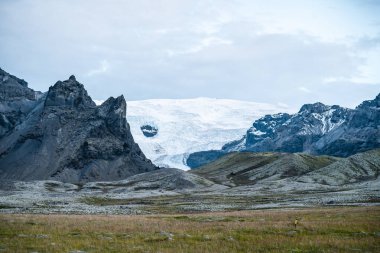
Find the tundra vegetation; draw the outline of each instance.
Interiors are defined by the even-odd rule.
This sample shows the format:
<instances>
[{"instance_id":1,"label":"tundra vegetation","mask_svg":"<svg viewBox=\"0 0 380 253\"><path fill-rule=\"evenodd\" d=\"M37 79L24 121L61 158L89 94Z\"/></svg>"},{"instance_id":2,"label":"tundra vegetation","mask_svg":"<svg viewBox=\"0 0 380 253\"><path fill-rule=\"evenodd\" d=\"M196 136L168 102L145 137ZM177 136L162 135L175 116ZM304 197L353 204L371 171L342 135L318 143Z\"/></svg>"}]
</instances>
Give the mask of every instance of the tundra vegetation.
<instances>
[{"instance_id":1,"label":"tundra vegetation","mask_svg":"<svg viewBox=\"0 0 380 253\"><path fill-rule=\"evenodd\" d=\"M121 215L65 215L0 214L0 252L7 252L380 252L380 207L326 207L324 208L284 209L203 213L136 215L129 216ZM298 222L296 229L293 225L296 218Z\"/></svg>"}]
</instances>

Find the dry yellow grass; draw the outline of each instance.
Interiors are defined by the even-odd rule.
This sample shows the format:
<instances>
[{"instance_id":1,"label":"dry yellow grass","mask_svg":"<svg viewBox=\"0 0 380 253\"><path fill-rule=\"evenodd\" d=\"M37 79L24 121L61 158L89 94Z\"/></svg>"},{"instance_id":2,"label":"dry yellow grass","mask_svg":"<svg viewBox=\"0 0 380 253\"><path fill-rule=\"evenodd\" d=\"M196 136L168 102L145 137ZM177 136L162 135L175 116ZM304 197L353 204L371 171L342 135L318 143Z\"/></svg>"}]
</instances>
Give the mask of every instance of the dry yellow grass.
<instances>
[{"instance_id":1,"label":"dry yellow grass","mask_svg":"<svg viewBox=\"0 0 380 253\"><path fill-rule=\"evenodd\" d=\"M380 252L380 207L337 207L329 208L286 210L270 210L174 215L129 216L81 215L34 215L4 214L0 215L0 252L67 252L79 250L87 252ZM299 220L298 227L294 229L294 218Z\"/></svg>"}]
</instances>

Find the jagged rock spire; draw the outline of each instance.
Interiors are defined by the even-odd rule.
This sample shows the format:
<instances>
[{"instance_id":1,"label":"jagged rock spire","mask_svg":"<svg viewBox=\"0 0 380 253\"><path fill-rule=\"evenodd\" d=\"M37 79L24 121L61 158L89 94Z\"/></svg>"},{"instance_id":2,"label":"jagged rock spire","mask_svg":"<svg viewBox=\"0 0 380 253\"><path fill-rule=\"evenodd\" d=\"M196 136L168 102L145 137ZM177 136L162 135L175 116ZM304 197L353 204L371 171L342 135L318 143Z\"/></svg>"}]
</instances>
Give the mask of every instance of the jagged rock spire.
<instances>
[{"instance_id":1,"label":"jagged rock spire","mask_svg":"<svg viewBox=\"0 0 380 253\"><path fill-rule=\"evenodd\" d=\"M55 85L50 87L47 96L45 103L45 106L66 106L80 108L91 107L95 107L96 105L95 103L88 94L83 85L77 81L74 75L71 75L68 80L64 81L58 81Z\"/></svg>"},{"instance_id":2,"label":"jagged rock spire","mask_svg":"<svg viewBox=\"0 0 380 253\"><path fill-rule=\"evenodd\" d=\"M76 79L74 75L71 75L69 78L69 80L74 81L76 81Z\"/></svg>"}]
</instances>

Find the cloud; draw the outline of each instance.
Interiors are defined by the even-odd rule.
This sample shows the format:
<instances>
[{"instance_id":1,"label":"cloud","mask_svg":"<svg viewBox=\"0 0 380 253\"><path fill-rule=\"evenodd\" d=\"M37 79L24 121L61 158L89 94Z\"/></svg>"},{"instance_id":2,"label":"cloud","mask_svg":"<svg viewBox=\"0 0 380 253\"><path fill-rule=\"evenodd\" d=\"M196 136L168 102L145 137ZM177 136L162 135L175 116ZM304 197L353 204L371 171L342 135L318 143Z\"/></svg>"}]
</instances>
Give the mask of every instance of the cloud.
<instances>
[{"instance_id":1,"label":"cloud","mask_svg":"<svg viewBox=\"0 0 380 253\"><path fill-rule=\"evenodd\" d=\"M231 22L232 18L228 15L224 14L223 16L219 14L215 19L211 20L207 20L196 24L192 26L192 30L196 33L209 35L213 35L216 34L221 30L223 26Z\"/></svg>"},{"instance_id":2,"label":"cloud","mask_svg":"<svg viewBox=\"0 0 380 253\"><path fill-rule=\"evenodd\" d=\"M280 102L277 102L277 106L281 107L279 108L289 109L290 107L288 104Z\"/></svg>"},{"instance_id":3,"label":"cloud","mask_svg":"<svg viewBox=\"0 0 380 253\"><path fill-rule=\"evenodd\" d=\"M29 85L37 90L45 91L57 80L64 80L72 73L85 84L92 97L101 100L122 94L128 99L212 97L240 99L251 101L276 103L280 101L294 107L317 100L327 103L341 102L352 105L352 101L371 98L380 81L380 48L378 44L380 18L376 6L361 5L353 1L278 1L272 0L264 1L249 0L229 1L177 0L106 1L95 0L59 1L35 0L19 0L15 1L0 1L0 56L2 68L29 81ZM294 92L303 92L302 96L294 96ZM312 92L301 91L300 86ZM339 98L330 94L340 93ZM362 86L361 92L356 91Z\"/></svg>"},{"instance_id":4,"label":"cloud","mask_svg":"<svg viewBox=\"0 0 380 253\"><path fill-rule=\"evenodd\" d=\"M178 28L158 28L160 29L155 29L153 32L160 35L166 35L172 33L178 32L181 30Z\"/></svg>"},{"instance_id":5,"label":"cloud","mask_svg":"<svg viewBox=\"0 0 380 253\"><path fill-rule=\"evenodd\" d=\"M305 87L301 86L297 88L299 89L297 90L299 90L306 93L311 93L313 92L309 89Z\"/></svg>"},{"instance_id":6,"label":"cloud","mask_svg":"<svg viewBox=\"0 0 380 253\"><path fill-rule=\"evenodd\" d=\"M355 46L362 50L369 50L380 46L380 33L374 36L366 36L360 37L357 41Z\"/></svg>"},{"instance_id":7,"label":"cloud","mask_svg":"<svg viewBox=\"0 0 380 253\"><path fill-rule=\"evenodd\" d=\"M108 72L110 66L107 60L103 60L100 62L100 66L97 67L97 68L90 70L86 73L86 76L91 77L96 75L103 74Z\"/></svg>"},{"instance_id":8,"label":"cloud","mask_svg":"<svg viewBox=\"0 0 380 253\"><path fill-rule=\"evenodd\" d=\"M230 40L223 39L218 37L207 37L202 39L197 43L189 48L181 50L176 50L170 49L166 50L167 53L169 57L173 57L173 56L190 54L197 53L210 47L221 45L230 45L234 43Z\"/></svg>"}]
</instances>

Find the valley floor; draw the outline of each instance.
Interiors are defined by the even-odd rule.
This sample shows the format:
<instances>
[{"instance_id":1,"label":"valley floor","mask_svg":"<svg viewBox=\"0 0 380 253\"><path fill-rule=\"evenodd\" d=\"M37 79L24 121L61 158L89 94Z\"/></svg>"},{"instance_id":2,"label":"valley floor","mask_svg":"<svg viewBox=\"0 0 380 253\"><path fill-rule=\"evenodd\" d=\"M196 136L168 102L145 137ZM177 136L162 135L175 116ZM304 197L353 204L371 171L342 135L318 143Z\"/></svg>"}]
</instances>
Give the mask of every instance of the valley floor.
<instances>
[{"instance_id":1,"label":"valley floor","mask_svg":"<svg viewBox=\"0 0 380 253\"><path fill-rule=\"evenodd\" d=\"M271 209L263 210L185 214L155 215L71 215L53 214L49 215L21 214L0 214L0 252L179 252L380 252L380 207L335 207L292 209ZM299 220L297 227L293 227L295 218Z\"/></svg>"}]
</instances>

